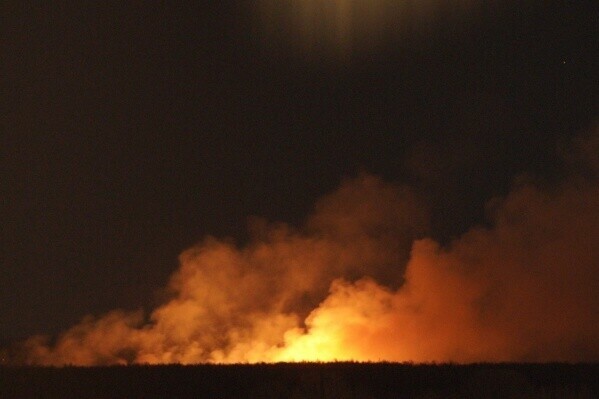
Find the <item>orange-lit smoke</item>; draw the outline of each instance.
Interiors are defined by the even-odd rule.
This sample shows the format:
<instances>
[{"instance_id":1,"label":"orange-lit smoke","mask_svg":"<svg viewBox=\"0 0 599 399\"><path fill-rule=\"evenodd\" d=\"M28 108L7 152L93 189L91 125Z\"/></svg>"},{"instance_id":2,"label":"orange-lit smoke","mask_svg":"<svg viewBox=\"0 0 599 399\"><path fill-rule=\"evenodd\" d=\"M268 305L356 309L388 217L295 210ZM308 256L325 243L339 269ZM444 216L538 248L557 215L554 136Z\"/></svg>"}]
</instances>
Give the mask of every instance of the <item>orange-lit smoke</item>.
<instances>
[{"instance_id":1,"label":"orange-lit smoke","mask_svg":"<svg viewBox=\"0 0 599 399\"><path fill-rule=\"evenodd\" d=\"M367 278L351 283L340 279L332 283L330 296L306 319L307 332L290 336L282 356L284 360L302 360L302 350L322 342L336 349L334 358L368 360L476 362L481 361L574 361L599 359L599 276L599 187L581 183L560 189L557 193L544 193L531 186L521 186L503 201L495 216L495 227L491 229L474 228L444 249L430 238L415 241L405 275L406 283L395 292Z\"/></svg>"},{"instance_id":2,"label":"orange-lit smoke","mask_svg":"<svg viewBox=\"0 0 599 399\"><path fill-rule=\"evenodd\" d=\"M138 362L157 363L172 363L266 361L276 359L287 337L302 328L304 320L326 296L331 282L340 277L353 281L365 275L400 286L412 239L424 233L429 219L411 189L388 184L375 177L363 176L344 182L338 190L320 200L303 228L298 230L283 224L270 224L257 218L251 222L251 242L240 248L230 241L210 238L180 254L180 267L168 284L171 299L153 311L146 321L141 313L114 312L99 318L87 318L78 325L64 333L53 346L46 345L43 338L33 338L26 343L29 362L47 364L94 364Z\"/></svg>"},{"instance_id":3,"label":"orange-lit smoke","mask_svg":"<svg viewBox=\"0 0 599 399\"><path fill-rule=\"evenodd\" d=\"M493 228L474 227L445 247L425 236L428 217L417 196L408 188L387 183L375 177L364 175L344 182L338 190L318 201L313 214L301 229L255 220L251 224L252 240L241 248L230 241L209 238L180 255L181 266L169 282L170 299L146 317L140 312L115 311L98 318L89 317L60 336L53 345L40 336L24 342L24 362L32 364L78 364L82 365L139 363L260 362L318 360L454 361L458 362L491 361L599 360L599 190L596 178L572 178L551 189L542 189L521 179L506 198L494 200L489 205Z\"/></svg>"}]
</instances>

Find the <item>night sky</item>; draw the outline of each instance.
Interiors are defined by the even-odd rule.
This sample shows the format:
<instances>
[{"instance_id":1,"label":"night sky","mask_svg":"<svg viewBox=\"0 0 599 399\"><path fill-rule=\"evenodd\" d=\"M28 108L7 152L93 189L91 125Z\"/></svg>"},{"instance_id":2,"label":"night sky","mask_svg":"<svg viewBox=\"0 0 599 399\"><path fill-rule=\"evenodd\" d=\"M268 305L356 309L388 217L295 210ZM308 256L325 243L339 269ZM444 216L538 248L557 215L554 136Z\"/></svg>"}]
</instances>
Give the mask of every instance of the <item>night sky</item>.
<instances>
[{"instance_id":1,"label":"night sky","mask_svg":"<svg viewBox=\"0 0 599 399\"><path fill-rule=\"evenodd\" d=\"M111 309L150 309L165 296L161 289L178 265L178 254L206 236L229 237L241 244L248 240L247 223L251 215L298 225L309 215L317 199L337 188L342 180L366 173L415 188L432 213L428 236L444 243L485 222L485 202L508 193L516 177L526 173L545 185L561 178L567 169L562 151L575 136L592 130L597 120L599 55L598 8L595 1L573 1L496 1L491 5L451 13L451 6L439 7L417 20L403 19L396 35L390 27L381 39L339 50L334 43L301 44L301 35L282 22L269 29L251 2L231 1L163 2L46 2L35 5L6 0L1 6L0 221L0 343L39 334L56 334L90 314L101 314Z\"/></svg>"}]
</instances>

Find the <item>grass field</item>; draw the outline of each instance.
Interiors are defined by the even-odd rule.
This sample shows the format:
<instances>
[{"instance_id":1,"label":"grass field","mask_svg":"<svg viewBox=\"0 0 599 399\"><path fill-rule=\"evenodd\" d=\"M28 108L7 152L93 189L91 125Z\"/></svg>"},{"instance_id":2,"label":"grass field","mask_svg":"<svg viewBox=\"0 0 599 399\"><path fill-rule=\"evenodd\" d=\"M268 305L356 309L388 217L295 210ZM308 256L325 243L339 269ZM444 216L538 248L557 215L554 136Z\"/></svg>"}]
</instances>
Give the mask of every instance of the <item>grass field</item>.
<instances>
[{"instance_id":1,"label":"grass field","mask_svg":"<svg viewBox=\"0 0 599 399\"><path fill-rule=\"evenodd\" d=\"M364 398L599 398L599 364L529 364L421 365L382 363L291 363L287 364L167 366L125 366L85 368L77 367L50 368L34 367L0 367L0 398L246 398Z\"/></svg>"}]
</instances>

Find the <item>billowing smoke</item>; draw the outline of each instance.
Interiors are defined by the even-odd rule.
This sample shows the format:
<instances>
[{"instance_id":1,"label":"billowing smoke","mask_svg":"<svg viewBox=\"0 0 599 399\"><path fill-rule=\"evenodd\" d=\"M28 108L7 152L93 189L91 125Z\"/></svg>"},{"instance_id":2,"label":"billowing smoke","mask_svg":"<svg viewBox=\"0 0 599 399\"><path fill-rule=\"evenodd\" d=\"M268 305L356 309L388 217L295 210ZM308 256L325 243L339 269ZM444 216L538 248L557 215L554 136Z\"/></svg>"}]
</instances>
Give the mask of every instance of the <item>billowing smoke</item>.
<instances>
[{"instance_id":1,"label":"billowing smoke","mask_svg":"<svg viewBox=\"0 0 599 399\"><path fill-rule=\"evenodd\" d=\"M345 181L337 191L323 198L316 204L315 211L301 230L282 224L271 224L259 219L252 220L250 227L252 240L241 248L229 240L210 238L180 254L180 268L172 277L168 286L171 299L153 311L147 321L140 312L132 313L116 311L99 318L89 317L65 333L51 346L40 336L25 343L28 362L47 364L96 364L136 362L159 363L234 362L275 360L285 342L285 336L304 327L303 321L327 295L331 282L338 278L354 281L367 275L398 287L401 283L412 240L426 231L428 216L417 197L410 189L393 185L371 176L365 175Z\"/></svg>"},{"instance_id":2,"label":"billowing smoke","mask_svg":"<svg viewBox=\"0 0 599 399\"><path fill-rule=\"evenodd\" d=\"M547 194L530 185L520 186L504 200L495 211L495 225L492 229L474 228L446 248L429 239L415 241L405 275L405 284L395 292L367 277L354 283L339 279L332 283L330 296L307 318L308 332L293 336L286 351L294 360L300 360L304 349L321 342L336 348L335 358L353 358L363 360L455 361L459 362L500 361L597 360L599 356L599 301L597 268L599 264L597 240L599 236L599 187L578 183Z\"/></svg>"},{"instance_id":3,"label":"billowing smoke","mask_svg":"<svg viewBox=\"0 0 599 399\"><path fill-rule=\"evenodd\" d=\"M520 178L509 195L488 203L491 227L474 227L445 247L427 237L428 214L414 191L365 174L343 182L336 191L317 202L313 215L298 229L257 219L251 221L251 241L242 247L229 240L210 238L180 254L180 267L167 284L170 299L146 316L140 312L115 311L98 318L88 317L52 342L39 336L22 343L21 356L24 363L52 365L69 364L85 365L138 363L261 362L317 360L422 361L560 361L599 360L599 189L596 156L582 150L576 162L583 162L588 173L572 177L545 189ZM579 143L583 150L597 143L597 138Z\"/></svg>"}]
</instances>

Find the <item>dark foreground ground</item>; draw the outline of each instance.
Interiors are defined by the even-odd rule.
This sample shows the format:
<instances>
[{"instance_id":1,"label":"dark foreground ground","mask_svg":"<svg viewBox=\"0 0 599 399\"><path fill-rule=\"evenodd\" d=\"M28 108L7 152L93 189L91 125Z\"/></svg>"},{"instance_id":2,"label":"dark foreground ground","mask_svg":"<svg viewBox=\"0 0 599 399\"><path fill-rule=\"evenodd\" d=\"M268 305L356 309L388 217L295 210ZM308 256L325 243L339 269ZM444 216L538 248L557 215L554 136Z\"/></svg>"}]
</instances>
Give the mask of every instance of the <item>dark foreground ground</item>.
<instances>
[{"instance_id":1,"label":"dark foreground ground","mask_svg":"<svg viewBox=\"0 0 599 399\"><path fill-rule=\"evenodd\" d=\"M467 365L419 365L380 363L341 363L321 364L302 363L298 364L253 365L141 366L81 368L75 367L53 368L21 367L0 367L0 398L256 398L361 398L599 398L599 364L489 364Z\"/></svg>"}]
</instances>

